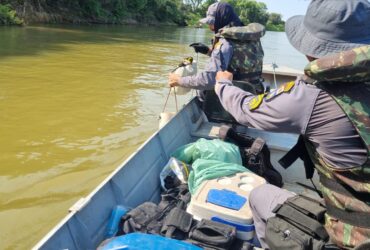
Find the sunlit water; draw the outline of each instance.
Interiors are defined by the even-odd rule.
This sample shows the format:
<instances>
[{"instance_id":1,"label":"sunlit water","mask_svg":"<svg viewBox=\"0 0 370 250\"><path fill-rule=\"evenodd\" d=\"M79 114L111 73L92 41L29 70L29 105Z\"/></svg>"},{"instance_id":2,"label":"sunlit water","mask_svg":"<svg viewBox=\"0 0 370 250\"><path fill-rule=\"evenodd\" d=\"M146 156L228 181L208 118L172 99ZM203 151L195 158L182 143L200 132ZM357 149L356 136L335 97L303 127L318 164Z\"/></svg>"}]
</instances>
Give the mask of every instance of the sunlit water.
<instances>
[{"instance_id":1,"label":"sunlit water","mask_svg":"<svg viewBox=\"0 0 370 250\"><path fill-rule=\"evenodd\" d=\"M203 29L164 27L104 27L43 26L19 28L0 27L0 245L2 249L22 249L31 247L65 215L69 207L81 197L86 195L156 130L158 123L158 115L161 111L167 94L166 79L168 72L178 64L183 56L195 55L187 45L196 41L207 43L211 40L211 33ZM267 62L273 62L299 69L305 65L304 58L289 45L283 33L269 32L263 39ZM204 67L207 58L199 55L200 67ZM168 110L174 110L175 105L171 97ZM189 100L190 96L179 98L182 104Z\"/></svg>"}]
</instances>

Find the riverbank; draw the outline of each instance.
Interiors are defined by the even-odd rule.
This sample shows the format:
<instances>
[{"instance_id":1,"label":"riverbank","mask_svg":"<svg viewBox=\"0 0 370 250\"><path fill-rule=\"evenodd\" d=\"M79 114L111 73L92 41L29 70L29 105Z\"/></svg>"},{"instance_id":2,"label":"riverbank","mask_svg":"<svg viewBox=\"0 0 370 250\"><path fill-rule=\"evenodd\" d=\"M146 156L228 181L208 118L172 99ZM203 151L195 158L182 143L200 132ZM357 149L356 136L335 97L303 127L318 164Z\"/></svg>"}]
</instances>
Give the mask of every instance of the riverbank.
<instances>
[{"instance_id":1,"label":"riverbank","mask_svg":"<svg viewBox=\"0 0 370 250\"><path fill-rule=\"evenodd\" d=\"M199 5L193 5L180 0L137 0L129 1L121 0L103 1L99 0L79 1L62 0L53 2L44 0L27 0L23 1L13 0L5 0L0 5L0 25L46 24L127 24L168 25L187 26L196 27L200 19L205 16L208 6L215 0L211 0ZM284 31L284 22L280 14L268 12L265 4L256 1L248 0L242 0L237 2L230 0L229 1L234 7L236 12L245 24L256 22L265 25L268 31Z\"/></svg>"},{"instance_id":2,"label":"riverbank","mask_svg":"<svg viewBox=\"0 0 370 250\"><path fill-rule=\"evenodd\" d=\"M0 25L46 24L137 24L160 25L171 25L186 26L185 16L178 11L178 6L170 3L164 5L158 4L146 4L139 6L130 2L126 4L120 0L112 1L108 4L93 0L85 3L62 1L51 3L42 0L32 1L24 1L20 4L15 1L4 1L8 4L0 4Z\"/></svg>"}]
</instances>

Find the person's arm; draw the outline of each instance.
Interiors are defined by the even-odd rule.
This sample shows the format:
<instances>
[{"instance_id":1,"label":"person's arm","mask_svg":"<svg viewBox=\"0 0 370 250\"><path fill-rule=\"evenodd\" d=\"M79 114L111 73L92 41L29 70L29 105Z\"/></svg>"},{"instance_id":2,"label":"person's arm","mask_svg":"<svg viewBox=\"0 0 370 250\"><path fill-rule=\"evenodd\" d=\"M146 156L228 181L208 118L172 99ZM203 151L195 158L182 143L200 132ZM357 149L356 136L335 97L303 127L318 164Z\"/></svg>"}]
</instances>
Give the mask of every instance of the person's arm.
<instances>
[{"instance_id":1,"label":"person's arm","mask_svg":"<svg viewBox=\"0 0 370 250\"><path fill-rule=\"evenodd\" d=\"M209 90L213 89L216 81L216 73L219 71L226 70L231 59L233 53L233 49L230 43L223 39L222 40L220 46L215 48L212 52L211 57L207 65L205 70L193 76L181 77L177 77L173 74L170 74L170 86L179 86L201 90Z\"/></svg>"},{"instance_id":2,"label":"person's arm","mask_svg":"<svg viewBox=\"0 0 370 250\"><path fill-rule=\"evenodd\" d=\"M250 117L245 111L246 105L249 101L255 97L254 95L239 88L232 85L232 80L224 78L222 79L218 79L215 88L216 93L218 96L223 107L241 124L250 126Z\"/></svg>"},{"instance_id":3,"label":"person's arm","mask_svg":"<svg viewBox=\"0 0 370 250\"><path fill-rule=\"evenodd\" d=\"M297 81L292 89L291 93L285 93L279 94L268 100L263 95L254 95L239 88L232 85L232 74L229 72L218 72L216 78L217 82L215 86L215 90L223 107L241 124L256 128L273 132L304 133L309 118L312 112L312 108L315 102L318 92L316 89L311 92L306 88L304 84L300 85Z\"/></svg>"}]
</instances>

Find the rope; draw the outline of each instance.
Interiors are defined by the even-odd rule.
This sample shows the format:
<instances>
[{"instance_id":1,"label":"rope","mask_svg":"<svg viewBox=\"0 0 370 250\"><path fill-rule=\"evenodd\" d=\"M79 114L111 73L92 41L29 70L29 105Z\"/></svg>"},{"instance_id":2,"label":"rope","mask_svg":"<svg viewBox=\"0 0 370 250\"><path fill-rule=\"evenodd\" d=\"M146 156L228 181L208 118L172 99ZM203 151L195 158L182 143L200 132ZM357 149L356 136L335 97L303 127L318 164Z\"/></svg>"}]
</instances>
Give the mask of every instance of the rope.
<instances>
[{"instance_id":1,"label":"rope","mask_svg":"<svg viewBox=\"0 0 370 250\"><path fill-rule=\"evenodd\" d=\"M196 70L198 74L198 67L199 63L198 56L199 58L199 53L196 53L196 61L197 65L196 63ZM191 99L193 99L195 90L193 88L191 91Z\"/></svg>"},{"instance_id":2,"label":"rope","mask_svg":"<svg viewBox=\"0 0 370 250\"><path fill-rule=\"evenodd\" d=\"M165 103L163 108L162 113L164 113L169 99L169 97L171 93L172 88L173 88L174 92L175 99L176 111L177 113L178 111L178 103L177 98L176 91L175 87L170 87L169 90L169 91L167 95Z\"/></svg>"},{"instance_id":3,"label":"rope","mask_svg":"<svg viewBox=\"0 0 370 250\"><path fill-rule=\"evenodd\" d=\"M169 91L165 102L162 112L162 114L165 110L167 105L167 101L168 102L172 87L168 89L170 90Z\"/></svg>"},{"instance_id":4,"label":"rope","mask_svg":"<svg viewBox=\"0 0 370 250\"><path fill-rule=\"evenodd\" d=\"M176 107L176 112L178 112L178 104L176 92L176 88L175 87L173 88L174 90L175 103Z\"/></svg>"}]
</instances>

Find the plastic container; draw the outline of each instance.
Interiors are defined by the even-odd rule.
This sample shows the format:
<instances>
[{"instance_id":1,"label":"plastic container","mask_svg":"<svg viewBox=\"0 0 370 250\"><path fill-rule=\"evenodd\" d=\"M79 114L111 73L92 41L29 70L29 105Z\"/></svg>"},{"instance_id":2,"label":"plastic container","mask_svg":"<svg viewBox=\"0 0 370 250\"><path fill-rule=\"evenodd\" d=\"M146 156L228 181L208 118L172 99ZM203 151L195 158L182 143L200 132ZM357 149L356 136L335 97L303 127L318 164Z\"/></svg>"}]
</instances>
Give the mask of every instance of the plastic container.
<instances>
[{"instance_id":1,"label":"plastic container","mask_svg":"<svg viewBox=\"0 0 370 250\"><path fill-rule=\"evenodd\" d=\"M110 218L108 223L107 230L105 238L109 238L113 237L117 234L118 230L119 223L123 215L125 215L129 210L129 209L123 206L119 205L112 210Z\"/></svg>"},{"instance_id":2,"label":"plastic container","mask_svg":"<svg viewBox=\"0 0 370 250\"><path fill-rule=\"evenodd\" d=\"M178 185L187 183L190 171L191 171L191 167L183 162L180 161L173 157L171 157L168 162L162 170L160 174L160 179L161 185L164 190L166 190L173 187L172 185L178 186L176 185ZM171 182L169 187L167 187L168 182L167 184L166 179L170 178Z\"/></svg>"},{"instance_id":3,"label":"plastic container","mask_svg":"<svg viewBox=\"0 0 370 250\"><path fill-rule=\"evenodd\" d=\"M161 114L160 112L159 121L159 129L160 129L166 125L176 114L175 112L162 112Z\"/></svg>"},{"instance_id":4,"label":"plastic container","mask_svg":"<svg viewBox=\"0 0 370 250\"><path fill-rule=\"evenodd\" d=\"M181 77L191 76L197 74L197 63L198 62L194 61L190 64L177 68L174 72L175 74ZM177 95L184 95L191 91L191 88L186 88L178 86L177 86L173 89L175 89ZM172 92L173 94L173 91Z\"/></svg>"},{"instance_id":5,"label":"plastic container","mask_svg":"<svg viewBox=\"0 0 370 250\"><path fill-rule=\"evenodd\" d=\"M267 182L264 179L250 172L243 172L231 176L205 181L193 196L187 210L187 212L193 215L195 219L199 220L204 219L208 219L235 226L237 230L237 238L249 241L253 240L255 231L254 229L252 212L249 205L249 193L255 188Z\"/></svg>"},{"instance_id":6,"label":"plastic container","mask_svg":"<svg viewBox=\"0 0 370 250\"><path fill-rule=\"evenodd\" d=\"M163 249L170 250L203 250L198 247L185 242L180 241L163 237L158 235L152 235L140 233L133 233L117 237L107 240L100 244L97 250L119 250L117 249L124 250L159 250Z\"/></svg>"}]
</instances>

